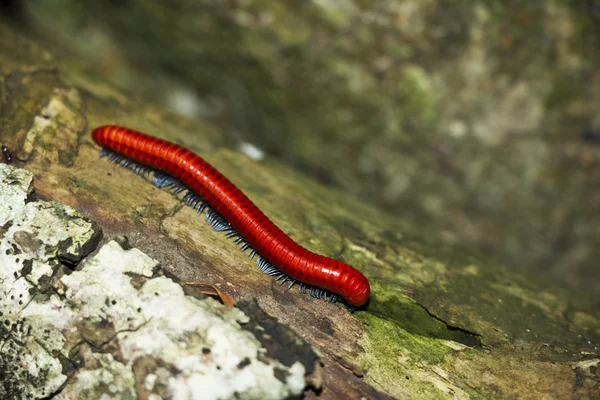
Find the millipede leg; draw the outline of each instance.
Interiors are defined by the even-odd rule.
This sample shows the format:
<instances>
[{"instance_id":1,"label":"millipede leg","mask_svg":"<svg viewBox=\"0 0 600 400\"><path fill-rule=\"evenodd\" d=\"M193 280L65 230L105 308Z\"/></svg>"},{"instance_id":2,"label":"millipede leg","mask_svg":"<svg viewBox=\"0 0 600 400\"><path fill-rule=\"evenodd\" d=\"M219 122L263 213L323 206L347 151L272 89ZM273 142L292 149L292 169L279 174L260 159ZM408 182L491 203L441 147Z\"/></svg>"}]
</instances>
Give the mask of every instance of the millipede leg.
<instances>
[{"instance_id":1,"label":"millipede leg","mask_svg":"<svg viewBox=\"0 0 600 400\"><path fill-rule=\"evenodd\" d=\"M239 234L223 216L209 206L203 198L188 188L184 183L165 173L133 161L107 148L103 148L100 152L100 157L107 157L109 161L128 169L150 181L156 186L168 190L182 201L186 205L194 209L200 214L206 209L205 218L208 224L216 231L224 232L227 238L232 239L235 244L239 245L242 252L250 249L248 256L252 259L257 256L256 263L260 271L274 278L281 286L289 281L288 290L298 283L299 293L308 293L313 297L322 299L327 302L336 302L341 300L340 296L326 290L300 282L280 270L262 256ZM347 306L351 311L353 307ZM184 192L183 196L177 196Z\"/></svg>"},{"instance_id":2,"label":"millipede leg","mask_svg":"<svg viewBox=\"0 0 600 400\"><path fill-rule=\"evenodd\" d=\"M231 226L222 216L212 209L208 209L205 215L206 220L213 229L217 231L226 231L232 228Z\"/></svg>"}]
</instances>

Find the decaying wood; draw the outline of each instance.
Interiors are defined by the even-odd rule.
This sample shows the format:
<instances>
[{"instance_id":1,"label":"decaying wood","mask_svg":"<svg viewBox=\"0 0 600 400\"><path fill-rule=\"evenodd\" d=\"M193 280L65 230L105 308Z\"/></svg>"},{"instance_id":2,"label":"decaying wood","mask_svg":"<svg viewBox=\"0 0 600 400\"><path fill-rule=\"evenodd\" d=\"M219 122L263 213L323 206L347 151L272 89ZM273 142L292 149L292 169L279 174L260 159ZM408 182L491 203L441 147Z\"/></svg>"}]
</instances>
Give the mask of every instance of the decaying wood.
<instances>
[{"instance_id":1,"label":"decaying wood","mask_svg":"<svg viewBox=\"0 0 600 400\"><path fill-rule=\"evenodd\" d=\"M207 124L189 121L131 99L103 82L80 80L76 86L60 78L61 65L42 49L0 26L0 140L15 154L15 165L31 171L35 177L35 192L39 199L64 203L103 230L103 244L124 235L132 246L159 262L163 272L180 280L211 283L240 302L257 300L258 308L277 318L276 326L289 327L322 354L322 389L306 391L306 398L478 398L499 397L544 398L594 397L600 390L600 314L589 299L563 290L539 277L526 276L516 267L479 259L464 251L440 246L419 234L419 229L364 205L361 201L324 187L273 160L255 161L226 146L225 134ZM341 258L363 271L372 283L372 298L367 308L351 314L341 306L329 304L284 288L259 272L253 262L222 235L211 230L201 218L170 195L137 176L98 157L98 148L89 137L92 128L109 122L129 126L180 143L204 157L239 186L291 237L315 251ZM81 355L71 355L98 367L88 348L81 348ZM157 367L150 363L133 366L136 373ZM67 266L77 268L79 259Z\"/></svg>"}]
</instances>

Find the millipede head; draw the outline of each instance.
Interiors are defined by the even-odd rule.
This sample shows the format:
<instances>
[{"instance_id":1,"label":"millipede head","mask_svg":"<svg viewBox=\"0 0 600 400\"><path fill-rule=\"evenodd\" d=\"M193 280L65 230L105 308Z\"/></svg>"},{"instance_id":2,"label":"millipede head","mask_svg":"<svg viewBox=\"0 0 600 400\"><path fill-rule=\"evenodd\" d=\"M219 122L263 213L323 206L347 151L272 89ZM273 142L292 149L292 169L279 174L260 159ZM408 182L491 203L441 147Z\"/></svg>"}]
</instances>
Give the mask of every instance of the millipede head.
<instances>
[{"instance_id":1,"label":"millipede head","mask_svg":"<svg viewBox=\"0 0 600 400\"><path fill-rule=\"evenodd\" d=\"M339 293L349 305L357 307L363 306L368 301L370 294L370 286L368 280L363 274L338 260L340 264L352 269L353 273L349 275L349 278L342 292Z\"/></svg>"}]
</instances>

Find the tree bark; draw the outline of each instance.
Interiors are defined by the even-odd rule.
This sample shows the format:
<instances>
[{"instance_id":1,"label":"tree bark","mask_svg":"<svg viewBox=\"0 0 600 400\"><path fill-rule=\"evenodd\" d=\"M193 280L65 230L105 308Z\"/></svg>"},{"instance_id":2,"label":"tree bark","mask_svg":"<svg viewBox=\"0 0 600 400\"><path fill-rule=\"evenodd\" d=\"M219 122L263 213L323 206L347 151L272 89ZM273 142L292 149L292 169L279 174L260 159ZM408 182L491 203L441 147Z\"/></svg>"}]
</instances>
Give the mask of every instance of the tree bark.
<instances>
[{"instance_id":1,"label":"tree bark","mask_svg":"<svg viewBox=\"0 0 600 400\"><path fill-rule=\"evenodd\" d=\"M237 324L268 324L262 310L278 319L267 325L310 343L321 355L322 377L310 374L316 390L308 389L304 397L321 399L354 398L592 398L600 392L600 313L585 296L562 289L540 277L526 276L517 265L504 265L478 257L464 250L442 246L410 224L372 208L343 193L325 187L270 158L257 161L226 145L231 142L219 129L207 123L193 122L130 98L107 83L80 76L76 85L62 78L62 65L42 48L0 25L0 141L12 151L14 165L33 172L35 194L40 201L56 201L77 211L79 219L103 230L102 248L121 252L111 240L124 236L145 260L158 260L160 267L141 274L142 285L150 279L172 279L175 286L184 281L209 282L242 303L238 312L215 306L225 322L232 311ZM121 124L182 144L205 158L243 190L277 224L296 241L316 252L343 259L365 273L372 285L372 298L366 308L351 313L339 305L326 303L281 286L259 271L251 260L222 235L210 229L202 218L169 194L127 170L101 159L89 132L103 124ZM145 396L138 378L156 373L162 365L154 359L128 366L121 335L108 342L99 333L124 331L97 327L107 323L73 309L83 320L77 331L87 339L73 343L66 338L60 365L67 380L53 389L69 398L81 370L105 371L111 356L125 366L121 376L131 376L138 397ZM102 251L85 262L57 257L54 267L61 270L49 284L55 291L60 281L68 288L70 268L85 271ZM289 347L271 346L269 355L280 362L286 357L304 358ZM6 303L13 283L4 280L2 290ZM16 359L0 368L0 377L21 360ZM8 331L3 331L5 343L16 338ZM131 391L125 379L119 387ZM155 393L168 396L160 386Z\"/></svg>"}]
</instances>

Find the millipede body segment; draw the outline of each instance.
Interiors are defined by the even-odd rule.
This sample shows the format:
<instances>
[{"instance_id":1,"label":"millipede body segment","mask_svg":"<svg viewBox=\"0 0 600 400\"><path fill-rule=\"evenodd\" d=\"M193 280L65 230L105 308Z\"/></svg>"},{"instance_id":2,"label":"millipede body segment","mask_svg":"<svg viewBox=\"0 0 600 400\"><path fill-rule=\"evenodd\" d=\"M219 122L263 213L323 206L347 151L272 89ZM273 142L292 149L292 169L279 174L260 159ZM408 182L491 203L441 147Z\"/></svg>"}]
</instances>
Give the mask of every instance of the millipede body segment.
<instances>
[{"instance_id":1,"label":"millipede body segment","mask_svg":"<svg viewBox=\"0 0 600 400\"><path fill-rule=\"evenodd\" d=\"M238 188L206 161L189 150L173 143L126 128L117 126L104 126L93 130L93 139L104 148L102 155L108 155L110 160L151 179L158 187L167 187L177 194L184 193L180 199L200 212L206 209L206 219L215 230L224 231L240 245L243 251L250 249L250 256L258 255L257 263L261 270L283 282L298 283L302 291L308 290L313 296L332 301L338 300L340 295L350 306L361 306L367 301L370 293L369 282L363 274L347 264L309 251L296 243L282 231Z\"/></svg>"}]
</instances>

